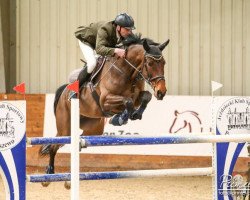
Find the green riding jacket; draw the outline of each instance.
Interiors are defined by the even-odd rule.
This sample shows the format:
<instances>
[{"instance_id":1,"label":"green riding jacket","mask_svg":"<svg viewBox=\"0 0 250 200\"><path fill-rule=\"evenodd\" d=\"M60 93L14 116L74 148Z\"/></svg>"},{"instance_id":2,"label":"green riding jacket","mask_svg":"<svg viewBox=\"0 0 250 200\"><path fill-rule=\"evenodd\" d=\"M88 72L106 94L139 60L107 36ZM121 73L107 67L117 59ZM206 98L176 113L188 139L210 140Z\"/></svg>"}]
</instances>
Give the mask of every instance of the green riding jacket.
<instances>
[{"instance_id":1,"label":"green riding jacket","mask_svg":"<svg viewBox=\"0 0 250 200\"><path fill-rule=\"evenodd\" d=\"M111 22L110 22L102 22L92 23L88 26L83 27L85 26L78 27L78 29L75 33L76 38L77 38L81 41L88 44L89 45L94 49L95 49L97 54L104 56L113 56L115 47L117 45L118 39L116 35L116 27L111 20Z\"/></svg>"}]
</instances>

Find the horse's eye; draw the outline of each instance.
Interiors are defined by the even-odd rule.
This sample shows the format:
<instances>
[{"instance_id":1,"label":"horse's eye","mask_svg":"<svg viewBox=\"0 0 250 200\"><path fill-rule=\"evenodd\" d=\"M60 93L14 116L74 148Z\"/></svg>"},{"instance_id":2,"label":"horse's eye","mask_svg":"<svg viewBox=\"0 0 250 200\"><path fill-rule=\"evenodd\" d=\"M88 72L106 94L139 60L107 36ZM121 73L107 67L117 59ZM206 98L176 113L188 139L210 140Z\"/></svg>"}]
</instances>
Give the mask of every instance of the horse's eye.
<instances>
[{"instance_id":1,"label":"horse's eye","mask_svg":"<svg viewBox=\"0 0 250 200\"><path fill-rule=\"evenodd\" d=\"M154 65L153 64L153 61L149 61L148 64L150 66Z\"/></svg>"}]
</instances>

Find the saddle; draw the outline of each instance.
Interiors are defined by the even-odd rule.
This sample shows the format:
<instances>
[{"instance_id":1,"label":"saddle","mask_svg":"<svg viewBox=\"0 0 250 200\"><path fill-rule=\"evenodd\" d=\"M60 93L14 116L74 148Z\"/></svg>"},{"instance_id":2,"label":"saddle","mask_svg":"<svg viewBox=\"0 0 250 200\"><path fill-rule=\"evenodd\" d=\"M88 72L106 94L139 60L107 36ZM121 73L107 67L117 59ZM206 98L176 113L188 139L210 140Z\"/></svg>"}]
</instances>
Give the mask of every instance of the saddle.
<instances>
[{"instance_id":1,"label":"saddle","mask_svg":"<svg viewBox=\"0 0 250 200\"><path fill-rule=\"evenodd\" d=\"M78 76L79 83L80 85L79 84L80 91L82 90L84 86L90 83L92 83L92 84L96 82L96 80L95 80L98 74L99 74L103 67L106 61L106 57L101 56L97 58L97 62L96 66L91 74L91 75L86 78L85 79L87 72L87 65L86 67L87 63L85 61L81 60L81 61L85 63L84 67L83 68ZM86 81L83 81L84 80Z\"/></svg>"},{"instance_id":2,"label":"saddle","mask_svg":"<svg viewBox=\"0 0 250 200\"><path fill-rule=\"evenodd\" d=\"M101 71L107 59L106 57L101 56L97 58L97 63L95 68L88 79L88 81L84 83L83 84L80 77L82 77L83 76L79 75L79 81L80 85L79 84L80 90L80 92L87 83L90 87L91 93L93 98L102 111L102 112L104 115L105 116L111 116L111 114L103 111L100 105L100 97L96 91L95 88L94 83L95 83L99 80L96 80L97 76ZM85 71L87 70L86 66L86 62L85 64L85 68L80 72L83 73L84 73L84 69Z\"/></svg>"},{"instance_id":3,"label":"saddle","mask_svg":"<svg viewBox=\"0 0 250 200\"><path fill-rule=\"evenodd\" d=\"M102 69L106 61L106 57L104 56L100 56L97 58L97 62L96 66L91 74L90 78L90 82L94 83L95 81L95 79Z\"/></svg>"}]
</instances>

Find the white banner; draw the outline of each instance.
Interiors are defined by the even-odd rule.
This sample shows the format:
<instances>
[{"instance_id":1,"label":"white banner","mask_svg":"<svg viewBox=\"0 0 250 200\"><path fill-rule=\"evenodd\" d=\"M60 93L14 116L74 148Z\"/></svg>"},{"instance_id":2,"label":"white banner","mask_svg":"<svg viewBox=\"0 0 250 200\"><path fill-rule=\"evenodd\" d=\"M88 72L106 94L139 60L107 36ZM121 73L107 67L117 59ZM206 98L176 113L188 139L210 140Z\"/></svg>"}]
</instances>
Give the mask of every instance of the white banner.
<instances>
[{"instance_id":1,"label":"white banner","mask_svg":"<svg viewBox=\"0 0 250 200\"><path fill-rule=\"evenodd\" d=\"M108 124L108 118L105 127L104 135L108 135L141 136L163 136L166 134L196 134L203 133L205 134L211 131L212 117L211 113L212 107L212 97L208 96L167 96L161 101L157 101L154 97L144 112L142 120L133 121L129 120L128 124L119 127ZM212 144L171 144L169 145L155 145L131 146L109 147L94 147L83 149L84 153L119 154L129 154L152 155L181 155L204 156L208 156L212 155ZM47 137L55 136L56 132L55 119L53 109L54 94L47 94L46 99L44 127L44 136ZM233 97L217 97L223 102ZM63 152L67 151L67 147L63 147L60 151Z\"/></svg>"}]
</instances>

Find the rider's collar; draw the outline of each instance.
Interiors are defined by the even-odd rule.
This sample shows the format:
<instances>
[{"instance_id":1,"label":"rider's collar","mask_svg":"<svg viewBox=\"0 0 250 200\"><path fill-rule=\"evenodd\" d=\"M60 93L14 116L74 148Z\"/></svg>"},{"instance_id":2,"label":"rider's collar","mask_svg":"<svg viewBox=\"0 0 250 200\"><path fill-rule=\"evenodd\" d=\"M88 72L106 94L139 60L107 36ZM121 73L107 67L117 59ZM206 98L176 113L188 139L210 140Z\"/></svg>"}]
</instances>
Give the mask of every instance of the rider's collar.
<instances>
[{"instance_id":1,"label":"rider's collar","mask_svg":"<svg viewBox=\"0 0 250 200\"><path fill-rule=\"evenodd\" d=\"M122 38L118 30L116 30L117 44L119 44L121 42Z\"/></svg>"}]
</instances>

